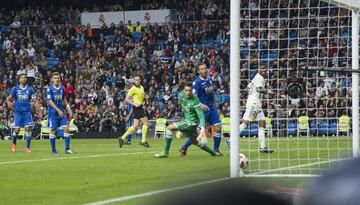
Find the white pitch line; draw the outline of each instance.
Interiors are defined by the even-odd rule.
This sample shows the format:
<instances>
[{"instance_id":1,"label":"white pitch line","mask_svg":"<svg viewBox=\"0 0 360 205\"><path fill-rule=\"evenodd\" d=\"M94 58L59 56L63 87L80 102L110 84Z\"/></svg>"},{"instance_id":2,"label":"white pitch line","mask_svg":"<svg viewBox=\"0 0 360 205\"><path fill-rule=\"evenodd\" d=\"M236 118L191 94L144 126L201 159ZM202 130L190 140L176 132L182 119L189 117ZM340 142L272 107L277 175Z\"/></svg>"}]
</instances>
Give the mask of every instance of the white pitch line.
<instances>
[{"instance_id":1,"label":"white pitch line","mask_svg":"<svg viewBox=\"0 0 360 205\"><path fill-rule=\"evenodd\" d=\"M20 160L16 161L0 162L0 165L15 164L26 163L41 162L46 161L63 160L82 159L92 158L107 157L119 156L128 155L139 155L141 154L156 153L153 151L149 152L136 152L111 154L95 155L84 156L74 157L70 157L52 158L48 158L32 160Z\"/></svg>"},{"instance_id":2,"label":"white pitch line","mask_svg":"<svg viewBox=\"0 0 360 205\"><path fill-rule=\"evenodd\" d=\"M197 183L181 186L172 188L157 190L143 193L125 196L111 199L100 201L84 204L85 205L101 205L108 204L112 203L125 201L133 199L145 197L163 193L168 192L180 190L208 184L215 183L223 181L230 179L229 177L225 177L227 178L222 178L213 180L205 181Z\"/></svg>"},{"instance_id":3,"label":"white pitch line","mask_svg":"<svg viewBox=\"0 0 360 205\"><path fill-rule=\"evenodd\" d=\"M152 191L143 193L125 196L106 200L100 201L84 204L85 205L101 205L113 203L117 202L121 202L133 199L145 197L154 195L166 192L174 191L183 189L190 188L202 185L219 182L231 179L230 177L225 177L227 178L222 178L214 180L206 181L188 185L177 187L171 188ZM285 167L281 168L264 171L256 172L245 176L254 176L271 172L278 171L286 170L304 167L322 164L338 161L342 160L346 160L344 159L334 159L336 160L331 160L319 162L310 163L301 165ZM281 177L280 174L279 177Z\"/></svg>"},{"instance_id":4,"label":"white pitch line","mask_svg":"<svg viewBox=\"0 0 360 205\"><path fill-rule=\"evenodd\" d=\"M333 159L335 160L330 160L318 162L311 163L299 165L293 166L285 167L274 169L263 171L255 172L247 175L250 176L254 176L262 174L270 173L272 172L288 170L300 168L305 167L316 165L324 164L338 161L345 160L347 159Z\"/></svg>"}]
</instances>

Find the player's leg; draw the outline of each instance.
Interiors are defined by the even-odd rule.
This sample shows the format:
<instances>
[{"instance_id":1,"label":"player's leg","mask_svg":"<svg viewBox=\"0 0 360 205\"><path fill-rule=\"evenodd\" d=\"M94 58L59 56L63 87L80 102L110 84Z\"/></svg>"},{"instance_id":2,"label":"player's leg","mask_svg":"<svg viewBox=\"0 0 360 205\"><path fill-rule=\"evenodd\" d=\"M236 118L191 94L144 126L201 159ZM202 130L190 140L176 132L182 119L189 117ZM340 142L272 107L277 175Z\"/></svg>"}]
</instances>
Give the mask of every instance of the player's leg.
<instances>
[{"instance_id":1,"label":"player's leg","mask_svg":"<svg viewBox=\"0 0 360 205\"><path fill-rule=\"evenodd\" d=\"M49 118L48 116L47 123L47 127L50 128L50 134L49 139L53 155L54 154L58 154L57 150L56 149L56 133L58 125L58 120L55 118Z\"/></svg>"},{"instance_id":2,"label":"player's leg","mask_svg":"<svg viewBox=\"0 0 360 205\"><path fill-rule=\"evenodd\" d=\"M131 134L127 137L125 144L126 144L130 145L131 144L131 140L134 134L135 133ZM129 120L127 124L127 129L131 127L133 125L134 119L132 118L130 119Z\"/></svg>"},{"instance_id":3,"label":"player's leg","mask_svg":"<svg viewBox=\"0 0 360 205\"><path fill-rule=\"evenodd\" d=\"M68 154L76 154L76 152L75 151L70 149L70 132L67 119L65 118L67 117L63 117L63 119L62 117L59 123L62 128L63 128L64 132L65 149L65 153Z\"/></svg>"},{"instance_id":4,"label":"player's leg","mask_svg":"<svg viewBox=\"0 0 360 205\"><path fill-rule=\"evenodd\" d=\"M274 151L272 150L266 146L265 139L265 127L266 125L265 118L264 114L262 110L260 110L258 115L259 123L258 136L260 147L260 152L263 153L271 153Z\"/></svg>"},{"instance_id":5,"label":"player's leg","mask_svg":"<svg viewBox=\"0 0 360 205\"><path fill-rule=\"evenodd\" d=\"M140 119L143 125L142 126L142 137L140 145L141 145L145 147L150 147L150 146L146 140L147 140L147 136L148 124L148 118L145 116L141 118Z\"/></svg>"},{"instance_id":6,"label":"player's leg","mask_svg":"<svg viewBox=\"0 0 360 205\"><path fill-rule=\"evenodd\" d=\"M221 122L220 117L218 113L217 109L213 108L210 110L211 113L209 117L208 121L211 126L213 126L214 130L214 137L213 135L214 141L214 148L213 150L221 155L223 154L219 151L219 149L221 142Z\"/></svg>"},{"instance_id":7,"label":"player's leg","mask_svg":"<svg viewBox=\"0 0 360 205\"><path fill-rule=\"evenodd\" d=\"M193 144L190 139L191 138L188 138L185 143L179 150L181 156L186 156L187 152L187 150L191 145L192 144ZM205 110L204 115L206 121L207 123L210 116L210 111L206 111Z\"/></svg>"},{"instance_id":8,"label":"player's leg","mask_svg":"<svg viewBox=\"0 0 360 205\"><path fill-rule=\"evenodd\" d=\"M14 131L15 132L11 133L12 139L12 146L11 148L12 152L16 152L16 145L18 137L19 131L20 133L20 128L16 127L15 126Z\"/></svg>"},{"instance_id":9,"label":"player's leg","mask_svg":"<svg viewBox=\"0 0 360 205\"><path fill-rule=\"evenodd\" d=\"M17 140L19 136L18 135L20 131L20 127L21 128L25 126L25 118L23 114L18 112L14 113L14 132L10 135L12 135L12 146L11 148L12 152L16 152L16 146Z\"/></svg>"},{"instance_id":10,"label":"player's leg","mask_svg":"<svg viewBox=\"0 0 360 205\"><path fill-rule=\"evenodd\" d=\"M139 123L139 119L135 118L134 121L133 125L127 129L127 131L120 137L118 139L119 144L120 148L121 148L128 135L132 134L136 129L137 128Z\"/></svg>"},{"instance_id":11,"label":"player's leg","mask_svg":"<svg viewBox=\"0 0 360 205\"><path fill-rule=\"evenodd\" d=\"M178 130L178 124L174 123L173 123L169 125L168 125L165 131L165 139L163 151L154 155L156 156L154 157L159 158L166 158L168 157L171 144L173 137L177 136L176 135L176 131ZM180 126L182 126L181 123Z\"/></svg>"},{"instance_id":12,"label":"player's leg","mask_svg":"<svg viewBox=\"0 0 360 205\"><path fill-rule=\"evenodd\" d=\"M31 152L30 149L31 141L32 137L31 134L31 130L33 125L32 114L31 112L27 112L24 117L25 117L25 135L26 143L26 147L25 149L26 153L30 153Z\"/></svg>"},{"instance_id":13,"label":"player's leg","mask_svg":"<svg viewBox=\"0 0 360 205\"><path fill-rule=\"evenodd\" d=\"M241 134L243 130L247 128L254 115L256 115L257 118L257 110L255 113L255 107L251 106L253 107L247 107L245 113L244 113L242 122L239 127L239 133ZM230 139L228 139L227 142L228 147L230 148Z\"/></svg>"},{"instance_id":14,"label":"player's leg","mask_svg":"<svg viewBox=\"0 0 360 205\"><path fill-rule=\"evenodd\" d=\"M201 142L197 140L198 135L197 132L197 127L193 127L183 131L184 136L189 138L192 143L196 145L201 149L208 153L212 156L219 156L221 155L215 152L204 143Z\"/></svg>"}]
</instances>

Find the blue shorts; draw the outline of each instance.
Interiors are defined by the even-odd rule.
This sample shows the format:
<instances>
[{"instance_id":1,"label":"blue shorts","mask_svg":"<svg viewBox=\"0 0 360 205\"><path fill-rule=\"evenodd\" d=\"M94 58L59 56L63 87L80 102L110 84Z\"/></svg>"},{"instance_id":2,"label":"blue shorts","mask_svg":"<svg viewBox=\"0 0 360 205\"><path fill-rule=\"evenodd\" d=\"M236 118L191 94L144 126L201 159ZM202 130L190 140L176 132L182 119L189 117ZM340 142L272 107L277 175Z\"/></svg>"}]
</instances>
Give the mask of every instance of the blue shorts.
<instances>
[{"instance_id":1,"label":"blue shorts","mask_svg":"<svg viewBox=\"0 0 360 205\"><path fill-rule=\"evenodd\" d=\"M47 127L53 130L61 127L65 127L68 126L68 121L65 116L61 118L58 117L48 118L47 123Z\"/></svg>"},{"instance_id":2,"label":"blue shorts","mask_svg":"<svg viewBox=\"0 0 360 205\"><path fill-rule=\"evenodd\" d=\"M30 111L28 112L15 112L14 115L14 128L28 127L33 125L32 114Z\"/></svg>"},{"instance_id":3,"label":"blue shorts","mask_svg":"<svg viewBox=\"0 0 360 205\"><path fill-rule=\"evenodd\" d=\"M210 106L209 111L204 111L205 121L209 123L211 125L216 125L221 124L221 122L218 112L216 108L211 108Z\"/></svg>"}]
</instances>

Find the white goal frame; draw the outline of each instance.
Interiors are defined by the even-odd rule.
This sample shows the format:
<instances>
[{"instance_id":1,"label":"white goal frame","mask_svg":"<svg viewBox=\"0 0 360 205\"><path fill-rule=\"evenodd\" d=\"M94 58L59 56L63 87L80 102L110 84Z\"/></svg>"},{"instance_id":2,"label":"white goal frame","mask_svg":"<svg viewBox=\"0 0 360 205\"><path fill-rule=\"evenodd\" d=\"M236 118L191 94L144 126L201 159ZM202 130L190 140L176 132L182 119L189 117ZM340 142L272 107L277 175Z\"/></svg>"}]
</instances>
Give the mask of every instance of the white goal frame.
<instances>
[{"instance_id":1,"label":"white goal frame","mask_svg":"<svg viewBox=\"0 0 360 205\"><path fill-rule=\"evenodd\" d=\"M231 42L230 47L230 107L231 127L232 127L230 135L231 144L230 151L230 177L234 178L240 176L240 169L238 164L240 148L239 143L239 130L240 118L239 114L240 96L240 48L239 44L240 34L240 0L231 0L230 5L230 38ZM352 128L353 132L352 139L352 151L353 157L359 156L359 101L359 26L360 0L319 0L321 1L332 3L341 7L345 7L351 10L352 14L351 18L352 22L352 70L357 72L352 72L352 119ZM265 176L272 176L270 174Z\"/></svg>"}]
</instances>

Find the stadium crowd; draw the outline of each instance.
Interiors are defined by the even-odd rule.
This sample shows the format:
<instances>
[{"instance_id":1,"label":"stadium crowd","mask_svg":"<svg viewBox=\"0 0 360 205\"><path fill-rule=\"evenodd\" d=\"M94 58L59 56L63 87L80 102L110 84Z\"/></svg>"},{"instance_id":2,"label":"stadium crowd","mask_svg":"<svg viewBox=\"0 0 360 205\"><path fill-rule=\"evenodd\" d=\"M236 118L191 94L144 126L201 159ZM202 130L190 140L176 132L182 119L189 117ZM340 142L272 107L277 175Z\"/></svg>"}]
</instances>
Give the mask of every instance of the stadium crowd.
<instances>
[{"instance_id":1,"label":"stadium crowd","mask_svg":"<svg viewBox=\"0 0 360 205\"><path fill-rule=\"evenodd\" d=\"M196 64L200 61L206 62L215 87L215 99L218 103L221 116L229 116L229 83L230 79L229 56L229 1L211 0L196 1L188 0L177 3L173 0L163 1L152 0L147 3L132 5L136 9L158 9L167 8L177 10L176 16L179 21L162 24L155 24L140 25L133 22L114 22L109 25L103 24L101 28L94 28L90 25L80 26L79 16L81 12L108 11L117 11L127 9L130 5L120 4L97 6L82 5L77 8L73 7L35 6L20 10L5 8L0 8L0 106L2 123L9 125L11 121L12 111L8 109L5 100L11 87L17 84L17 74L27 73L29 83L34 87L38 98L42 103L42 116L46 117L47 108L45 93L52 72L57 71L61 73L65 93L75 113L74 117L81 131L99 131L99 123L106 113L112 113L118 130L124 130L127 113L124 101L127 89L131 86L133 74L141 74L146 93L145 106L149 119L164 117L170 119L181 118L177 97L183 83L188 80L193 80L197 74ZM343 110L351 108L351 80L343 73L324 73L310 70L313 68L349 68L351 57L349 46L350 23L347 10L323 6L316 0L307 0L291 1L290 9L281 9L289 7L284 1L279 4L274 0L252 0L248 2L242 1L241 10L241 36L240 40L241 58L241 109L244 113L247 95L246 86L259 68L269 69L267 88L274 91L276 95L264 95L266 115L272 118L295 118L302 114L319 118L340 116ZM299 85L300 93L288 88L292 84ZM320 8L306 9L298 9L307 6Z\"/></svg>"}]
</instances>

